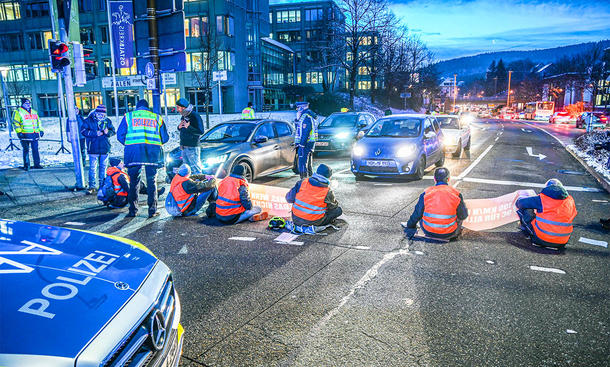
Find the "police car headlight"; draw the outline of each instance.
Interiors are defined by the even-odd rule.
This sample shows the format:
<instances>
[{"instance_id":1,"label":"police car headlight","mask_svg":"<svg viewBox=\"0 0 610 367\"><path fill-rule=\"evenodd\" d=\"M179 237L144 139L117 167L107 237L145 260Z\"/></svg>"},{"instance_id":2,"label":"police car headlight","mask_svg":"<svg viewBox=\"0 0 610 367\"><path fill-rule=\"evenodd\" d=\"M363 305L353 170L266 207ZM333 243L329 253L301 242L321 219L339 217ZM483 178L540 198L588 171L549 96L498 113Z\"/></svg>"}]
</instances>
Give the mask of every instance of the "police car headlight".
<instances>
[{"instance_id":1,"label":"police car headlight","mask_svg":"<svg viewBox=\"0 0 610 367\"><path fill-rule=\"evenodd\" d=\"M359 145L354 145L353 150L352 148L352 153L355 157L359 157L363 155L364 155L365 151L363 147Z\"/></svg>"},{"instance_id":2,"label":"police car headlight","mask_svg":"<svg viewBox=\"0 0 610 367\"><path fill-rule=\"evenodd\" d=\"M228 158L228 154L223 155L214 157L210 157L205 160L206 165L208 166L212 166L217 164L224 163Z\"/></svg>"},{"instance_id":3,"label":"police car headlight","mask_svg":"<svg viewBox=\"0 0 610 367\"><path fill-rule=\"evenodd\" d=\"M336 138L340 140L344 140L349 138L350 135L349 132L340 132L336 134L335 137Z\"/></svg>"},{"instance_id":4,"label":"police car headlight","mask_svg":"<svg viewBox=\"0 0 610 367\"><path fill-rule=\"evenodd\" d=\"M397 151L396 156L400 158L407 158L411 157L415 155L416 149L415 145L409 144L411 145L407 145L400 147Z\"/></svg>"}]
</instances>

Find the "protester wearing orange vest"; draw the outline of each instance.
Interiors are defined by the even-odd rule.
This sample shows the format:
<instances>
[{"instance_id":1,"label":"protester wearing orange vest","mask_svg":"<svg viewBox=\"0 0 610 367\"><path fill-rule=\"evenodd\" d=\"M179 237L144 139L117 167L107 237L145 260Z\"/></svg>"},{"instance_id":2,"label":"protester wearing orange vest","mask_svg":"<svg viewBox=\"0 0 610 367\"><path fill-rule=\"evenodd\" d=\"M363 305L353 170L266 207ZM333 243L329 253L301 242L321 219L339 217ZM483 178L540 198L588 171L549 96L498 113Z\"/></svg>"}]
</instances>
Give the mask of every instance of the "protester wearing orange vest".
<instances>
[{"instance_id":1,"label":"protester wearing orange vest","mask_svg":"<svg viewBox=\"0 0 610 367\"><path fill-rule=\"evenodd\" d=\"M268 212L263 212L261 208L252 205L248 188L248 183L243 176L245 168L241 165L236 165L232 170L231 174L223 179L218 185L216 205L216 215L219 221L226 224L235 224L246 220L257 221L266 219L268 216Z\"/></svg>"},{"instance_id":2,"label":"protester wearing orange vest","mask_svg":"<svg viewBox=\"0 0 610 367\"><path fill-rule=\"evenodd\" d=\"M448 184L450 177L450 173L447 168L441 167L436 169L434 173L435 185L426 189L420 196L413 213L406 224L405 233L409 239L413 238L417 230L416 226L418 221L426 236L443 239L453 240L457 238L461 232L461 224L468 216L468 212L461 193L456 189Z\"/></svg>"},{"instance_id":3,"label":"protester wearing orange vest","mask_svg":"<svg viewBox=\"0 0 610 367\"><path fill-rule=\"evenodd\" d=\"M126 172L123 171L124 167L124 164L120 158L110 158L109 161L110 167L107 168L106 172L106 176L111 178L115 195L103 203L111 208L122 208L126 206L128 202L127 199L129 187L129 178Z\"/></svg>"},{"instance_id":4,"label":"protester wearing orange vest","mask_svg":"<svg viewBox=\"0 0 610 367\"><path fill-rule=\"evenodd\" d=\"M572 223L577 214L574 200L568 193L558 179L553 178L547 181L546 186L538 196L520 198L516 201L517 213L520 218L520 229L530 236L533 244L543 246L559 248L563 248L569 240L573 229Z\"/></svg>"},{"instance_id":5,"label":"protester wearing orange vest","mask_svg":"<svg viewBox=\"0 0 610 367\"><path fill-rule=\"evenodd\" d=\"M213 203L216 199L216 180L213 176L199 175L191 175L191 169L189 165L183 164L179 169L177 173L172 180L170 187L170 193L165 203L166 209L171 215L178 216L189 216L196 215L198 211L202 208L207 201Z\"/></svg>"},{"instance_id":6,"label":"protester wearing orange vest","mask_svg":"<svg viewBox=\"0 0 610 367\"><path fill-rule=\"evenodd\" d=\"M301 226L323 226L331 223L342 214L342 210L338 203L330 186L330 179L332 175L332 169L325 164L321 164L311 178L306 178L300 181L287 193L286 198L287 202L292 203L292 217L294 224Z\"/></svg>"}]
</instances>

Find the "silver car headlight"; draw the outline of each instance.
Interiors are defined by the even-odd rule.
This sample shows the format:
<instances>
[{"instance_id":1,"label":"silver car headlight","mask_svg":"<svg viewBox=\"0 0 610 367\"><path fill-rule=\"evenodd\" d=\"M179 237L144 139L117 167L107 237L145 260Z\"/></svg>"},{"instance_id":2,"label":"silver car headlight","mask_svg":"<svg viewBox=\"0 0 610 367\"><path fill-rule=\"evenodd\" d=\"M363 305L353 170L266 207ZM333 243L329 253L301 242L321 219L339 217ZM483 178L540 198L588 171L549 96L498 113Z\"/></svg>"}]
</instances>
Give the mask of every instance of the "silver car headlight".
<instances>
[{"instance_id":1,"label":"silver car headlight","mask_svg":"<svg viewBox=\"0 0 610 367\"><path fill-rule=\"evenodd\" d=\"M226 162L229 156L229 154L226 154L222 155L213 157L209 157L205 159L205 165L210 166L212 166Z\"/></svg>"},{"instance_id":2,"label":"silver car headlight","mask_svg":"<svg viewBox=\"0 0 610 367\"><path fill-rule=\"evenodd\" d=\"M353 150L352 148L352 153L355 157L359 157L365 154L365 149L360 145L354 145Z\"/></svg>"},{"instance_id":3,"label":"silver car headlight","mask_svg":"<svg viewBox=\"0 0 610 367\"><path fill-rule=\"evenodd\" d=\"M340 139L338 140L343 140L348 139L350 135L349 132L343 131L345 132L340 132L335 135L335 138Z\"/></svg>"}]
</instances>

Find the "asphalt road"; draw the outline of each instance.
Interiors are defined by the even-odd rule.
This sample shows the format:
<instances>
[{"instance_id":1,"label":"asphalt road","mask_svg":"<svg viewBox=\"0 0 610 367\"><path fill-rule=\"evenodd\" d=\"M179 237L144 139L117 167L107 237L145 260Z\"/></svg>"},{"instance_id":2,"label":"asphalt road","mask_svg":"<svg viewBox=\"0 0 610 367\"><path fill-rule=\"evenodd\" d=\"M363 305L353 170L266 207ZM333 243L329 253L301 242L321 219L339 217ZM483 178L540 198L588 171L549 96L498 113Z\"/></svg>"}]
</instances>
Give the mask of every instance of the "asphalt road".
<instances>
[{"instance_id":1,"label":"asphalt road","mask_svg":"<svg viewBox=\"0 0 610 367\"><path fill-rule=\"evenodd\" d=\"M538 189L548 178L556 177L575 189L570 191L577 204L578 212L570 245L562 252L531 247L513 223L485 232L464 231L461 241L444 244L416 241L410 245L403 240L399 222L407 220L421 192L434 182L429 178L418 181L368 179L357 181L349 171L348 157L322 155L315 161L333 166L337 197L345 212L339 223L340 229L321 236L301 236L302 246L273 243L277 234L265 230L266 223L247 223L226 227L215 226L201 218L124 218L125 211L111 211L99 207L92 198L46 203L36 208L18 207L3 213L2 217L66 226L65 222L81 222L79 228L118 234L144 243L173 269L182 301L185 338L182 365L187 366L609 366L610 332L608 248L580 242L581 237L606 242L610 237L597 223L610 212L610 197L555 139L542 131L520 122L487 120L474 123L471 153L458 159L447 156L446 165L457 179L452 181L467 199L496 197L522 188ZM298 178L285 172L257 182L290 188ZM253 237L253 241L230 240L234 237ZM545 154L544 160L527 153L530 146L534 155ZM540 271L535 267L551 268L553 272Z\"/></svg>"}]
</instances>

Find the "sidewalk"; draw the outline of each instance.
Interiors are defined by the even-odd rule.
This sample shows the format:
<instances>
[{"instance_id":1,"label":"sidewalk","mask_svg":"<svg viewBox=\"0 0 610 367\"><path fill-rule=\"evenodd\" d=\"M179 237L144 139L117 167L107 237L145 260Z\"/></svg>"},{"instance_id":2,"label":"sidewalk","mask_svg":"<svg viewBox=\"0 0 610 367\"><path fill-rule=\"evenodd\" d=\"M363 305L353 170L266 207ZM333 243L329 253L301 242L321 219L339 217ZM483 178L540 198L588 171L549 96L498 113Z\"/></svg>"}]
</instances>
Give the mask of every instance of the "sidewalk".
<instances>
[{"instance_id":1,"label":"sidewalk","mask_svg":"<svg viewBox=\"0 0 610 367\"><path fill-rule=\"evenodd\" d=\"M20 169L8 169L0 170L0 190L5 194L0 196L0 208L4 208L73 198L85 195L85 191L73 191L75 184L74 172L72 166L61 166L41 169L38 170L34 169L27 171Z\"/></svg>"}]
</instances>

